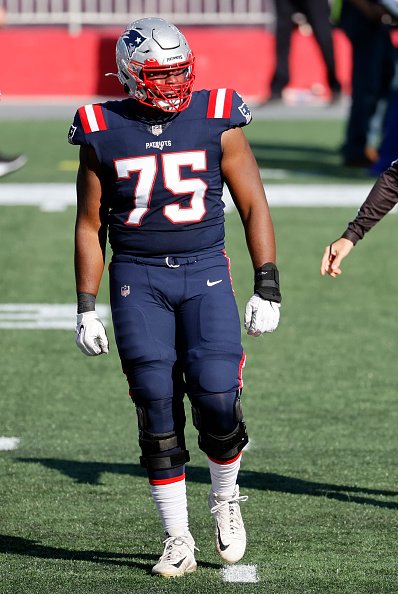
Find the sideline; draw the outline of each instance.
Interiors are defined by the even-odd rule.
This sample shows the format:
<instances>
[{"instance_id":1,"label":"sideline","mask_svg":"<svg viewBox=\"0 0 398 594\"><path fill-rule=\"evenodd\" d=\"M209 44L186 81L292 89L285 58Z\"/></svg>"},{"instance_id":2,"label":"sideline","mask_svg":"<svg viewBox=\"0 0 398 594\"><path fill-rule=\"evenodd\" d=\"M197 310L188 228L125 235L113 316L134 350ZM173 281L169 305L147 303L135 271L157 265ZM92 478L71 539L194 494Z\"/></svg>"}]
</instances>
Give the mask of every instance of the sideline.
<instances>
[{"instance_id":1,"label":"sideline","mask_svg":"<svg viewBox=\"0 0 398 594\"><path fill-rule=\"evenodd\" d=\"M1 97L0 120L13 121L30 120L64 120L71 123L78 107L82 105L126 98L123 94L117 97L98 96L11 96L5 95ZM339 101L332 105L317 102L316 98L312 102L307 89L292 89L288 94L289 103L283 102L276 105L262 105L251 101L249 97L244 97L253 115L253 121L281 119L286 120L296 119L305 120L320 120L329 119L336 120L347 119L351 101L349 96L345 95Z\"/></svg>"},{"instance_id":2,"label":"sideline","mask_svg":"<svg viewBox=\"0 0 398 594\"><path fill-rule=\"evenodd\" d=\"M366 184L332 184L328 185L312 184L295 185L291 184L266 184L265 189L268 201L271 207L359 207L365 199L375 180L371 180ZM64 211L67 207L76 205L76 195L75 184L18 184L6 183L0 185L0 206L35 206L46 212L57 212ZM227 213L232 211L234 207L229 191L225 189L223 197Z\"/></svg>"}]
</instances>

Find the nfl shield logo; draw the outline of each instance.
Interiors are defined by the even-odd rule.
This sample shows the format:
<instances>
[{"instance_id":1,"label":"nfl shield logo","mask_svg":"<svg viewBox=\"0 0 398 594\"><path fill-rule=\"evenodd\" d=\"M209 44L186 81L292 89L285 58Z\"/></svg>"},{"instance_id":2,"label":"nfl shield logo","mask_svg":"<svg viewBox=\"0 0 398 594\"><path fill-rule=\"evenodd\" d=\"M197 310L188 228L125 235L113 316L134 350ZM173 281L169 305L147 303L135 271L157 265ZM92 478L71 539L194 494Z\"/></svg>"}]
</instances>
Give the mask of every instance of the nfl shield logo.
<instances>
[{"instance_id":1,"label":"nfl shield logo","mask_svg":"<svg viewBox=\"0 0 398 594\"><path fill-rule=\"evenodd\" d=\"M162 129L162 125L152 125L152 134L156 136L161 135L163 131Z\"/></svg>"},{"instance_id":2,"label":"nfl shield logo","mask_svg":"<svg viewBox=\"0 0 398 594\"><path fill-rule=\"evenodd\" d=\"M130 293L130 286L126 285L125 285L121 287L121 296L123 297L127 297Z\"/></svg>"}]
</instances>

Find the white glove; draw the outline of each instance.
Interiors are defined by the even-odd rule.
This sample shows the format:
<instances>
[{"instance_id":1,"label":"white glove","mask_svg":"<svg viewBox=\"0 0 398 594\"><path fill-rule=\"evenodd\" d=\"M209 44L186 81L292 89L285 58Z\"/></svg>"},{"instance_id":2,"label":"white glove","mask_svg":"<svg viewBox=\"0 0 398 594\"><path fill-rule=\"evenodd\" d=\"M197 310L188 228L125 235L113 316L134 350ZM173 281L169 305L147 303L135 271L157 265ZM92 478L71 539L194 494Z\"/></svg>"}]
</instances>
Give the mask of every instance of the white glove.
<instances>
[{"instance_id":1,"label":"white glove","mask_svg":"<svg viewBox=\"0 0 398 594\"><path fill-rule=\"evenodd\" d=\"M274 331L278 325L280 317L280 304L272 301L265 300L255 293L250 299L246 306L244 320L244 326L249 335L257 337L264 333L269 333Z\"/></svg>"},{"instance_id":2,"label":"white glove","mask_svg":"<svg viewBox=\"0 0 398 594\"><path fill-rule=\"evenodd\" d=\"M108 340L105 329L100 319L95 311L90 311L81 314L77 314L77 321L75 338L77 346L85 355L92 356L100 355L102 353L108 353Z\"/></svg>"}]
</instances>

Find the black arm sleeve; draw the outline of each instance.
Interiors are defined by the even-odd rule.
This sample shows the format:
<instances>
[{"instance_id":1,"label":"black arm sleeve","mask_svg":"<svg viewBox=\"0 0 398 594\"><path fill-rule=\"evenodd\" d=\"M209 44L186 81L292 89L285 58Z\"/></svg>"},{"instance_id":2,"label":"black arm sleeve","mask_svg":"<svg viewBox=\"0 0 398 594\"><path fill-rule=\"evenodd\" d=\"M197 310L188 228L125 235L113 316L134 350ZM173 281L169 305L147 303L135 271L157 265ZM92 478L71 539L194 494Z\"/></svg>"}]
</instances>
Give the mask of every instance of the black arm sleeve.
<instances>
[{"instance_id":1,"label":"black arm sleeve","mask_svg":"<svg viewBox=\"0 0 398 594\"><path fill-rule=\"evenodd\" d=\"M350 240L355 244L383 218L398 202L398 161L394 161L391 166L380 175L365 201L360 208L355 219L349 223L347 228L342 237Z\"/></svg>"}]
</instances>

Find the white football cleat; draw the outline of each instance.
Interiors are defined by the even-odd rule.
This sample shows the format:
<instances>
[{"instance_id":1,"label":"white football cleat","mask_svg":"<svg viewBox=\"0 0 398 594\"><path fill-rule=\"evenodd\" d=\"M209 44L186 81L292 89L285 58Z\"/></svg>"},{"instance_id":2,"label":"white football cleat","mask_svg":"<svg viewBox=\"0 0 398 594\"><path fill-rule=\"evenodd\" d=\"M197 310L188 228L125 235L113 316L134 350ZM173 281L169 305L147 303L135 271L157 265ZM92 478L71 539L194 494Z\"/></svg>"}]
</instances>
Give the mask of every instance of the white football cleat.
<instances>
[{"instance_id":1,"label":"white football cleat","mask_svg":"<svg viewBox=\"0 0 398 594\"><path fill-rule=\"evenodd\" d=\"M163 553L158 562L152 569L152 574L168 577L174 577L181 576L185 574L193 572L197 569L197 565L194 554L195 547L195 543L193 538L189 531L184 534L179 536L171 536L166 533L164 542L165 546Z\"/></svg>"},{"instance_id":2,"label":"white football cleat","mask_svg":"<svg viewBox=\"0 0 398 594\"><path fill-rule=\"evenodd\" d=\"M232 497L224 498L216 493L210 492L208 501L211 513L214 515L215 525L216 549L223 560L228 563L235 563L243 557L246 547L246 533L240 510L240 501L246 501L248 497L239 495L239 487L237 484Z\"/></svg>"},{"instance_id":3,"label":"white football cleat","mask_svg":"<svg viewBox=\"0 0 398 594\"><path fill-rule=\"evenodd\" d=\"M16 171L25 165L27 161L27 157L24 155L13 156L7 157L1 154L0 155L0 177L4 176L12 172Z\"/></svg>"}]
</instances>

